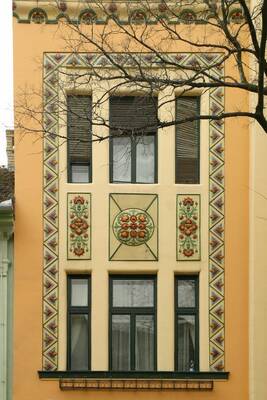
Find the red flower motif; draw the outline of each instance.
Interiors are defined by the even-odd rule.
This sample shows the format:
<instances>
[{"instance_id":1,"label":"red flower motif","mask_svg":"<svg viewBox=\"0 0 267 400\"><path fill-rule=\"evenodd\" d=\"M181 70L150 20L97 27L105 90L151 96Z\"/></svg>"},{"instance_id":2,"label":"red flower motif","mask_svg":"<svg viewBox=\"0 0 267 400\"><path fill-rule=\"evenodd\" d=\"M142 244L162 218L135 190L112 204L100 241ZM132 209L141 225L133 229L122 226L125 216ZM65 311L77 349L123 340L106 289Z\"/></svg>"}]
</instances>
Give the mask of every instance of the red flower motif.
<instances>
[{"instance_id":1,"label":"red flower motif","mask_svg":"<svg viewBox=\"0 0 267 400\"><path fill-rule=\"evenodd\" d=\"M88 228L88 225L86 221L82 218L75 218L70 225L71 230L78 235L80 235L86 232Z\"/></svg>"},{"instance_id":2,"label":"red flower motif","mask_svg":"<svg viewBox=\"0 0 267 400\"><path fill-rule=\"evenodd\" d=\"M184 234L187 236L191 236L197 229L197 225L194 221L189 218L188 217L185 221L181 222L181 224L179 226L179 230Z\"/></svg>"},{"instance_id":3,"label":"red flower motif","mask_svg":"<svg viewBox=\"0 0 267 400\"><path fill-rule=\"evenodd\" d=\"M74 204L79 204L83 205L85 201L83 197L79 196L76 196L73 201L74 201Z\"/></svg>"},{"instance_id":4,"label":"red flower motif","mask_svg":"<svg viewBox=\"0 0 267 400\"><path fill-rule=\"evenodd\" d=\"M194 254L194 250L192 249L185 249L184 248L183 253L186 257L190 257Z\"/></svg>"},{"instance_id":5,"label":"red flower motif","mask_svg":"<svg viewBox=\"0 0 267 400\"><path fill-rule=\"evenodd\" d=\"M84 253L84 249L79 246L80 247L75 247L74 250L74 254L78 256L82 256Z\"/></svg>"},{"instance_id":6,"label":"red flower motif","mask_svg":"<svg viewBox=\"0 0 267 400\"><path fill-rule=\"evenodd\" d=\"M192 198L188 197L183 200L183 205L186 206L193 206L194 202Z\"/></svg>"}]
</instances>

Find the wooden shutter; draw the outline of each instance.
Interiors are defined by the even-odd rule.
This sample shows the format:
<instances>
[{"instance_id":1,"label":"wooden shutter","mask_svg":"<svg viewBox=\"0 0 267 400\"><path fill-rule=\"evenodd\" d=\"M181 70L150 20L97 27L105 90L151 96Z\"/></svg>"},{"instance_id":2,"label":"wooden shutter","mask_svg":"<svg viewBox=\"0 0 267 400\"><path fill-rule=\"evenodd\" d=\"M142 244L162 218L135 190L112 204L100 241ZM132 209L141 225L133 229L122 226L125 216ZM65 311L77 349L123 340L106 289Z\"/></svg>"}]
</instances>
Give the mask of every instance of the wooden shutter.
<instances>
[{"instance_id":1,"label":"wooden shutter","mask_svg":"<svg viewBox=\"0 0 267 400\"><path fill-rule=\"evenodd\" d=\"M134 133L134 130L144 128L141 133L155 133L157 129L157 97L126 96L120 97L111 97L110 102L110 119L111 135L122 135L125 129L129 134Z\"/></svg>"},{"instance_id":2,"label":"wooden shutter","mask_svg":"<svg viewBox=\"0 0 267 400\"><path fill-rule=\"evenodd\" d=\"M91 144L92 134L92 100L90 96L74 95L68 95L67 100L67 124L68 146L68 156L69 164L84 164L91 165L92 143Z\"/></svg>"},{"instance_id":3,"label":"wooden shutter","mask_svg":"<svg viewBox=\"0 0 267 400\"><path fill-rule=\"evenodd\" d=\"M197 184L199 183L199 172L200 168L199 149L200 138L199 125L199 121L193 121L180 124L176 126L176 144L175 142L176 163L175 167L176 183ZM176 99L176 119L179 120L193 116L199 115L200 97L180 97Z\"/></svg>"}]
</instances>

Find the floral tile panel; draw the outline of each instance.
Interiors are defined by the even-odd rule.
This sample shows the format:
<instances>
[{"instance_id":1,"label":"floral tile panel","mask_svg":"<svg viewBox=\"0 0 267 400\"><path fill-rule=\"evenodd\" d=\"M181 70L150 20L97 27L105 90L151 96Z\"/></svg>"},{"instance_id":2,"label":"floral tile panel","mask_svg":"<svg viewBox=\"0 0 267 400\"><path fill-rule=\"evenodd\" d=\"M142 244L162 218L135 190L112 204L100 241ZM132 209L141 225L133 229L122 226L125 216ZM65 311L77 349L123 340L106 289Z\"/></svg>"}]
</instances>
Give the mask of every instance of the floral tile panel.
<instances>
[{"instance_id":1,"label":"floral tile panel","mask_svg":"<svg viewBox=\"0 0 267 400\"><path fill-rule=\"evenodd\" d=\"M68 193L67 197L68 205L68 225L67 230L68 234L67 249L67 256L69 260L91 259L91 193Z\"/></svg>"},{"instance_id":2,"label":"floral tile panel","mask_svg":"<svg viewBox=\"0 0 267 400\"><path fill-rule=\"evenodd\" d=\"M177 261L201 260L200 247L200 195L183 194L181 195L177 195Z\"/></svg>"},{"instance_id":3,"label":"floral tile panel","mask_svg":"<svg viewBox=\"0 0 267 400\"><path fill-rule=\"evenodd\" d=\"M113 261L158 261L158 197L154 194L116 194L114 193L110 195L109 203L110 207L109 221L110 225L109 232L109 259Z\"/></svg>"}]
</instances>

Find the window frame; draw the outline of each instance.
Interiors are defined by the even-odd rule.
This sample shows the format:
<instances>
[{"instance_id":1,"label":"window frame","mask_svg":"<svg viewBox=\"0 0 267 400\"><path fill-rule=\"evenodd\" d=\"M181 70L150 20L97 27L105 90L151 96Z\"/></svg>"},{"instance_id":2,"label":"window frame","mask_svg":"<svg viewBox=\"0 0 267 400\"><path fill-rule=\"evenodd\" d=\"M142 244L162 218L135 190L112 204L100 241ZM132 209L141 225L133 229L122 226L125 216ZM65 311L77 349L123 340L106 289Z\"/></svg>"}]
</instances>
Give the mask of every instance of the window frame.
<instances>
[{"instance_id":1,"label":"window frame","mask_svg":"<svg viewBox=\"0 0 267 400\"><path fill-rule=\"evenodd\" d=\"M71 365L71 316L74 314L83 314L88 316L88 369L83 371L91 371L91 276L84 274L68 274L67 277L67 371L75 371L77 370L72 370ZM87 279L88 297L87 301L89 305L85 306L72 306L71 304L72 286L71 282L76 279L78 280L81 279Z\"/></svg>"},{"instance_id":2,"label":"window frame","mask_svg":"<svg viewBox=\"0 0 267 400\"><path fill-rule=\"evenodd\" d=\"M198 135L198 150L197 154L198 158L197 174L196 172L197 178L197 182L193 183L189 182L177 182L177 164L176 160L177 150L177 137L178 133L179 125L175 126L175 141L174 172L174 183L177 185L197 185L201 184L201 143L200 120L196 120L195 122ZM196 98L197 100L197 111L198 115L200 115L201 105L201 95L186 96L182 96L176 95L175 98L175 118L179 117L179 115L177 115L177 100L180 98Z\"/></svg>"},{"instance_id":3,"label":"window frame","mask_svg":"<svg viewBox=\"0 0 267 400\"><path fill-rule=\"evenodd\" d=\"M174 361L174 365L175 371L180 372L191 372L189 371L179 371L178 366L178 357L179 353L178 338L178 319L179 315L191 315L195 316L195 359L194 372L199 372L199 275L175 275L174 286L174 324L175 342ZM185 281L188 280L195 280L195 307L178 307L178 281Z\"/></svg>"},{"instance_id":4,"label":"window frame","mask_svg":"<svg viewBox=\"0 0 267 400\"><path fill-rule=\"evenodd\" d=\"M149 184L149 185L158 183L158 128L154 132L150 132L142 134L138 134L130 133L123 137L129 137L131 141L131 155L130 159L131 165L131 181L114 181L113 176L113 153L114 155L113 146L113 141L116 137L113 138L111 133L109 145L109 183L116 184ZM136 140L137 136L141 138L147 136L154 136L154 182L136 182L136 147L138 143ZM116 95L118 96L111 96L109 99L109 120L111 120L111 110L110 106L112 97L125 97L122 95L123 96ZM140 96L132 94L126 97L137 97L144 98L147 96ZM157 113L158 111L158 96L152 96L157 98Z\"/></svg>"},{"instance_id":5,"label":"window frame","mask_svg":"<svg viewBox=\"0 0 267 400\"><path fill-rule=\"evenodd\" d=\"M130 315L130 369L124 372L131 372L135 371L140 372L142 371L135 369L135 332L136 322L135 317L139 315L150 315L154 316L154 358L153 369L150 371L157 371L157 275L129 275L127 274L123 275L110 275L109 278L109 336L108 340L109 344L109 358L108 362L109 366L109 371L121 371L119 370L112 369L112 315ZM154 307L113 307L113 280L152 280L154 289Z\"/></svg>"},{"instance_id":6,"label":"window frame","mask_svg":"<svg viewBox=\"0 0 267 400\"><path fill-rule=\"evenodd\" d=\"M92 172L93 164L92 158L93 156L93 152L92 143L88 152L89 162L87 163L88 162L71 161L70 153L71 141L69 137L69 111L68 98L71 97L90 97L91 99L91 109L93 109L93 98L92 94L82 93L84 94L67 93L66 97L67 121L67 139L68 137L67 144L67 183L80 184L84 185L85 184L90 184L92 183L93 175L93 170ZM83 166L87 166L88 168L88 182L76 182L72 180L72 168L74 165ZM91 122L91 133L89 136L89 140L94 138L93 137L93 127Z\"/></svg>"},{"instance_id":7,"label":"window frame","mask_svg":"<svg viewBox=\"0 0 267 400\"><path fill-rule=\"evenodd\" d=\"M140 185L146 184L150 185L158 183L158 136L157 131L154 133L149 133L147 134L134 136L130 134L123 137L129 137L131 141L131 155L130 159L131 167L131 181L113 181L113 142L116 137L110 137L109 156L110 161L109 164L109 171L110 183L115 184L142 184ZM136 147L138 143L135 140L137 136L140 136L140 138L147 136L154 136L154 182L140 182L136 181L136 164L137 166L136 159Z\"/></svg>"}]
</instances>

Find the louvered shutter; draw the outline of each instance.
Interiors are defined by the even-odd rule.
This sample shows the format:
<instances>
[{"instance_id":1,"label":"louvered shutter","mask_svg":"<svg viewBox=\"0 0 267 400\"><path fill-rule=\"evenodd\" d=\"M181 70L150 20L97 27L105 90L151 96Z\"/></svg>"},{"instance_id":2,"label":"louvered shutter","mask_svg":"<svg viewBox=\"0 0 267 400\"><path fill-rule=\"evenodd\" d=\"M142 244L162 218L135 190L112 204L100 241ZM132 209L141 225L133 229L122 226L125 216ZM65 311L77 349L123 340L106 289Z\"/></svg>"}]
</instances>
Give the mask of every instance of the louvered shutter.
<instances>
[{"instance_id":1,"label":"louvered shutter","mask_svg":"<svg viewBox=\"0 0 267 400\"><path fill-rule=\"evenodd\" d=\"M175 169L176 183L195 184L199 183L199 172L200 168L199 149L200 138L199 125L199 121L193 121L180 124L176 126L176 144L175 142L176 162ZM176 119L179 120L193 116L199 115L199 111L200 97L180 97L176 99Z\"/></svg>"},{"instance_id":2,"label":"louvered shutter","mask_svg":"<svg viewBox=\"0 0 267 400\"><path fill-rule=\"evenodd\" d=\"M68 160L70 165L75 164L82 164L91 166L92 146L91 140L92 138L92 101L91 96L75 95L69 95L67 98L67 124L68 146Z\"/></svg>"},{"instance_id":3,"label":"louvered shutter","mask_svg":"<svg viewBox=\"0 0 267 400\"><path fill-rule=\"evenodd\" d=\"M157 97L125 96L120 97L111 97L110 102L110 117L111 135L118 135L123 134L125 128L130 135L132 130L144 128L141 133L155 133L157 128Z\"/></svg>"}]
</instances>

